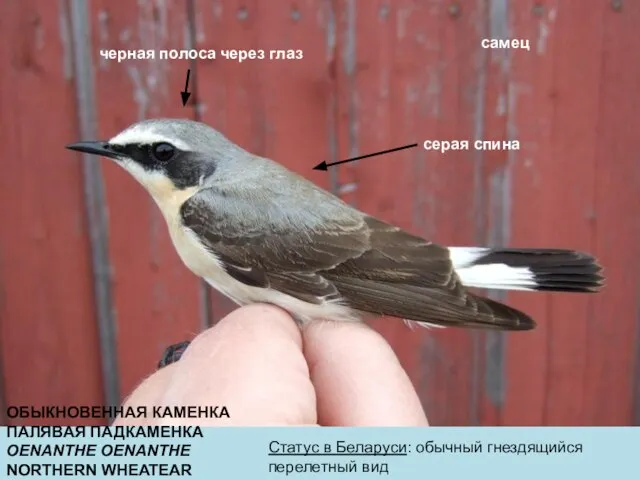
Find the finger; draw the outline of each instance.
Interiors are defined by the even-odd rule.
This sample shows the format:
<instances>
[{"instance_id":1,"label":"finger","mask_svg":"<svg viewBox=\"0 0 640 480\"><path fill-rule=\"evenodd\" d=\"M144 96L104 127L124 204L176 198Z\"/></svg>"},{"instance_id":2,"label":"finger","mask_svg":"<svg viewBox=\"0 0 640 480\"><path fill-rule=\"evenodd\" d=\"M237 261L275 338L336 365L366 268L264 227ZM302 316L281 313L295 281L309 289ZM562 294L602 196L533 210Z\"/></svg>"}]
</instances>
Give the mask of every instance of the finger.
<instances>
[{"instance_id":1,"label":"finger","mask_svg":"<svg viewBox=\"0 0 640 480\"><path fill-rule=\"evenodd\" d=\"M155 424L151 413L152 407L159 404L159 399L169 384L173 375L173 371L177 368L178 364L170 364L154 373L140 384L125 401L123 406L127 409L131 407L136 414L139 412L138 408L145 407L147 411L147 415L138 417L118 417L113 423L113 425L148 425Z\"/></svg>"},{"instance_id":2,"label":"finger","mask_svg":"<svg viewBox=\"0 0 640 480\"><path fill-rule=\"evenodd\" d=\"M163 418L161 424L234 425L271 425L316 424L315 394L309 378L308 367L302 353L302 343L299 329L289 315L276 307L265 305L253 305L238 309L220 321L217 325L198 336L187 349L164 384L157 380L159 387L164 387L156 401L161 405L178 406L218 406L218 414L223 406L227 407L230 418L209 418L193 419Z\"/></svg>"},{"instance_id":3,"label":"finger","mask_svg":"<svg viewBox=\"0 0 640 480\"><path fill-rule=\"evenodd\" d=\"M344 322L314 321L307 325L303 331L304 350L310 369L311 378L316 390L318 421L321 425L336 426L426 426L428 423L419 399L408 377L388 343L376 332L362 323Z\"/></svg>"}]
</instances>

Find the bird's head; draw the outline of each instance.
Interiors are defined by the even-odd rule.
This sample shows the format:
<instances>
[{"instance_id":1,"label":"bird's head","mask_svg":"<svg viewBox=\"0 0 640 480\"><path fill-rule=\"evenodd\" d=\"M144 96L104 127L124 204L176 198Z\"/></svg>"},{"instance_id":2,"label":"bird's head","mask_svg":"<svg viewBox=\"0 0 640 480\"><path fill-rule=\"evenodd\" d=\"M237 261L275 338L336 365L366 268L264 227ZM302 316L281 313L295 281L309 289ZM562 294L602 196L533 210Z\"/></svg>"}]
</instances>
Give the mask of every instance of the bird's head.
<instances>
[{"instance_id":1,"label":"bird's head","mask_svg":"<svg viewBox=\"0 0 640 480\"><path fill-rule=\"evenodd\" d=\"M202 123L184 119L153 119L135 123L108 140L102 141L85 141L67 145L68 149L110 158L126 170L156 198L180 191L191 190L200 186L216 173L217 169L233 156L234 149L240 149L214 129Z\"/></svg>"}]
</instances>

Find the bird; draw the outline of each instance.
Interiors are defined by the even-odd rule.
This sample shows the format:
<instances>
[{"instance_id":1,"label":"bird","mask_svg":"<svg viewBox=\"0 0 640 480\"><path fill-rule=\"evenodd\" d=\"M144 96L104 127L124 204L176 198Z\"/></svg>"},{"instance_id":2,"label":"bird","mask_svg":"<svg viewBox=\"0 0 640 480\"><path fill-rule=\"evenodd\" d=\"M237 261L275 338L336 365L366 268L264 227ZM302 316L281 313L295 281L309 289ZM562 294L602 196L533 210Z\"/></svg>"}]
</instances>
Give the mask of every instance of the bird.
<instances>
[{"instance_id":1,"label":"bird","mask_svg":"<svg viewBox=\"0 0 640 480\"><path fill-rule=\"evenodd\" d=\"M508 331L527 331L536 327L535 320L522 311L477 293L476 289L587 293L599 292L605 283L602 268L592 255L574 249L442 246L359 210L309 180L278 163L245 150L207 124L187 119L157 118L136 122L106 141L83 141L67 145L67 149L108 158L124 169L146 189L163 214L174 247L187 268L237 304L268 303L286 310L302 326L311 320L360 321L369 317L388 316L424 326L475 328Z\"/></svg>"}]
</instances>

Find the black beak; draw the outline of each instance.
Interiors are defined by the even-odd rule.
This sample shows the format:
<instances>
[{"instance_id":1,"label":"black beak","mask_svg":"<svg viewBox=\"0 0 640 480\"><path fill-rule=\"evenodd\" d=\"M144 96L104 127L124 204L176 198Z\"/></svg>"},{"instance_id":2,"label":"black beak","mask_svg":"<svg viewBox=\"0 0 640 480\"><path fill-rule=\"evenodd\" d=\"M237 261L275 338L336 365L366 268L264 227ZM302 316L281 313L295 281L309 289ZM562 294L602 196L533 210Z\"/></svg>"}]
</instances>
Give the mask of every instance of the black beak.
<instances>
[{"instance_id":1,"label":"black beak","mask_svg":"<svg viewBox=\"0 0 640 480\"><path fill-rule=\"evenodd\" d=\"M98 155L113 159L117 159L120 157L119 153L114 150L107 142L103 141L87 141L85 142L80 142L72 144L66 145L66 148L72 150L90 154Z\"/></svg>"}]
</instances>

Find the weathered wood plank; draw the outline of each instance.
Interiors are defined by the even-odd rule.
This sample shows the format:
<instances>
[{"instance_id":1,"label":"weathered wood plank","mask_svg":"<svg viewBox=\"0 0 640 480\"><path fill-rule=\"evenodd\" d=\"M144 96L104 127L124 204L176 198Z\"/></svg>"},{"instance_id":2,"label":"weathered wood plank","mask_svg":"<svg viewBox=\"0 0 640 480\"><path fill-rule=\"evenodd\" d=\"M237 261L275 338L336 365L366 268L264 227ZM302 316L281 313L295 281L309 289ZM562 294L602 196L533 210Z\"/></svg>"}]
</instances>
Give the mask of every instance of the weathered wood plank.
<instances>
[{"instance_id":1,"label":"weathered wood plank","mask_svg":"<svg viewBox=\"0 0 640 480\"><path fill-rule=\"evenodd\" d=\"M538 171L545 190L540 202L545 208L545 222L537 227L545 232L547 245L589 251L593 250L591 212L593 208L593 191L595 180L595 163L598 117L599 113L597 100L601 83L599 72L602 59L602 24L603 8L586 9L578 2L559 2L554 26L558 35L554 51L554 80L551 95L554 110L552 116L551 154ZM548 355L549 360L546 384L544 423L554 425L578 425L586 421L583 408L587 353L588 319L592 298L586 295L552 294L549 299L549 320L547 331L550 336ZM522 205L521 215L526 218L529 205Z\"/></svg>"},{"instance_id":2,"label":"weathered wood plank","mask_svg":"<svg viewBox=\"0 0 640 480\"><path fill-rule=\"evenodd\" d=\"M118 337L118 353L122 396L126 395L147 375L152 372L166 346L190 338L199 331L203 322L202 318L199 280L183 265L170 241L164 219L148 194L125 172L111 162L102 159L110 219L110 252L113 268L113 295ZM160 49L188 49L186 2L179 1L112 2L105 0L91 2L97 107L100 135L108 138L135 121L150 117L192 117L192 109L182 107L179 92L183 89L189 60L162 60L158 58ZM100 49L150 49L156 51L154 60L105 60L99 56Z\"/></svg>"},{"instance_id":3,"label":"weathered wood plank","mask_svg":"<svg viewBox=\"0 0 640 480\"><path fill-rule=\"evenodd\" d=\"M640 384L638 357L638 322L640 282L640 158L638 154L638 126L640 122L640 98L636 92L640 81L640 63L631 59L640 49L640 39L637 28L640 21L640 3L626 2L620 13L603 4L602 58L597 75L601 78L599 94L593 101L597 103L598 117L595 150L595 182L592 201L595 210L588 215L593 231L592 236L593 248L606 270L607 286L601 295L595 296L592 300L586 321L588 326L587 351L582 423L601 425L632 425L637 419L633 404L636 384ZM585 33L586 26L580 26Z\"/></svg>"},{"instance_id":4,"label":"weathered wood plank","mask_svg":"<svg viewBox=\"0 0 640 480\"><path fill-rule=\"evenodd\" d=\"M553 167L552 134L554 126L552 122L554 109L550 93L553 89L554 73L553 61L556 45L562 41L553 21L558 2L547 2L540 17L533 15L527 4L517 8L510 18L512 23L512 37L530 39L535 46L535 52L520 51L512 53L507 102L507 116L515 139L520 140L520 150L516 152L509 166L511 185L508 197L511 203L509 219L511 229L509 242L511 246L549 247L552 239L555 246L559 246L560 238L550 236L552 229L548 224L547 213L553 202L549 197L545 183L549 176L543 178L540 172ZM500 424L508 425L543 425L548 361L549 335L548 330L549 316L548 312L549 296L541 293L523 293L515 292L508 295L508 302L516 308L520 308L536 320L538 327L532 332L510 335L507 342L505 363L507 382Z\"/></svg>"},{"instance_id":5,"label":"weathered wood plank","mask_svg":"<svg viewBox=\"0 0 640 480\"><path fill-rule=\"evenodd\" d=\"M340 121L338 128L341 157L364 154L416 142L421 148L339 167L339 185L348 186L343 198L369 213L444 244L470 244L473 238L473 193L474 171L469 152L424 152L422 141L466 139L473 136L475 71L472 63L474 32L468 28L476 20L472 12L468 21L458 22L444 3L394 2L364 3L344 1L338 3L338 32ZM432 423L465 423L469 419L472 377L472 333L467 331L438 331L410 330L398 320L383 319L375 322L376 328L388 338L421 393Z\"/></svg>"},{"instance_id":6,"label":"weathered wood plank","mask_svg":"<svg viewBox=\"0 0 640 480\"><path fill-rule=\"evenodd\" d=\"M0 116L4 174L0 176L0 207L5 228L0 229L0 333L5 399L7 405L40 405L100 404L103 399L89 247L86 229L82 180L82 166L77 156L65 150L63 145L76 139L77 125L69 18L64 2L27 1L0 3ZM11 424L56 424L86 423L85 419L14 419Z\"/></svg>"}]
</instances>

